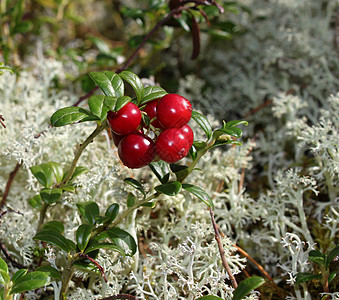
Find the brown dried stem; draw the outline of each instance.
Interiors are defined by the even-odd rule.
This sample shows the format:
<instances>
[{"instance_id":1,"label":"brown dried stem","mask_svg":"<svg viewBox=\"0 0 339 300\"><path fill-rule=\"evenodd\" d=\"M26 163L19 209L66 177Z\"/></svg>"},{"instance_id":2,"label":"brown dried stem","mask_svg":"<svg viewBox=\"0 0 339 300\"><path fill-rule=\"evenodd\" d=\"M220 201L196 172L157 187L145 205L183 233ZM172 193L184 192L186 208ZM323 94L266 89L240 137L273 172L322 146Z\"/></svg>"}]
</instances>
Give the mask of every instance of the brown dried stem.
<instances>
[{"instance_id":1,"label":"brown dried stem","mask_svg":"<svg viewBox=\"0 0 339 300\"><path fill-rule=\"evenodd\" d=\"M1 209L5 206L6 202L11 186L13 182L14 178L16 175L18 171L21 166L21 163L18 162L15 167L13 171L9 174L9 178L7 182L5 190L0 204L0 209Z\"/></svg>"}]
</instances>

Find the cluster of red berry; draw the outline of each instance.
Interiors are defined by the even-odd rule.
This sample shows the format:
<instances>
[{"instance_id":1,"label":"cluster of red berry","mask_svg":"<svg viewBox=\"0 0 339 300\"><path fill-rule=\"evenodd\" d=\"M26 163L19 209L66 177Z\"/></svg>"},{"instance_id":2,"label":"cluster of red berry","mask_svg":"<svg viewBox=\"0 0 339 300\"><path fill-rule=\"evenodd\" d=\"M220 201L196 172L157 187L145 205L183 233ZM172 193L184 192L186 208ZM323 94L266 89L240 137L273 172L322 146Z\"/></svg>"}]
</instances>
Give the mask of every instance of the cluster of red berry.
<instances>
[{"instance_id":1,"label":"cluster of red berry","mask_svg":"<svg viewBox=\"0 0 339 300\"><path fill-rule=\"evenodd\" d=\"M146 106L140 110L138 106L131 102L127 104L117 112L109 111L107 117L108 122L112 132L114 142L118 149L118 153L121 160L128 168L140 168L147 165L154 160L159 158L168 163L173 163L178 161L187 155L193 143L194 137L192 129L187 124L191 117L192 111L192 107L189 101L180 95L174 94L167 94L161 98L148 102ZM148 126L142 121L142 113L146 114L150 120L150 126Z\"/></svg>"}]
</instances>

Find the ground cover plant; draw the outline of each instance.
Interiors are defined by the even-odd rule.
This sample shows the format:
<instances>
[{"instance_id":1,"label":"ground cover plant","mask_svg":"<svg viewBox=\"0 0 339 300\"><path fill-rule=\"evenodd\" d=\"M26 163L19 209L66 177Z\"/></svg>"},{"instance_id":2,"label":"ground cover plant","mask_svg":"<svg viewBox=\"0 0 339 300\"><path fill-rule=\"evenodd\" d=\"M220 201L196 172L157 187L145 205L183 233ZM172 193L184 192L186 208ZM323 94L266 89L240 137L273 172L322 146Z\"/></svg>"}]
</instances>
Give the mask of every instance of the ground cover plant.
<instances>
[{"instance_id":1,"label":"ground cover plant","mask_svg":"<svg viewBox=\"0 0 339 300\"><path fill-rule=\"evenodd\" d=\"M235 2L223 1L24 1L3 1L1 5L0 146L0 189L1 211L0 296L6 299L338 299L338 154L339 52L337 43L339 18L337 1L240 0Z\"/></svg>"}]
</instances>

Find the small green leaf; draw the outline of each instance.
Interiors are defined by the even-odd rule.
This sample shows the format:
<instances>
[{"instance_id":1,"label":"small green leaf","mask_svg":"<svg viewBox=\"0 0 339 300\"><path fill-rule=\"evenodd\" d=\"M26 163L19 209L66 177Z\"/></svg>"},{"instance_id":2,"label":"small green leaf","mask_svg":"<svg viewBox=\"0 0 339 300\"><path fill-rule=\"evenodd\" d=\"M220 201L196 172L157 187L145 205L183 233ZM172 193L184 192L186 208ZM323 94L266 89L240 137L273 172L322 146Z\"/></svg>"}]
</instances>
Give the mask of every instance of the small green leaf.
<instances>
[{"instance_id":1,"label":"small green leaf","mask_svg":"<svg viewBox=\"0 0 339 300\"><path fill-rule=\"evenodd\" d=\"M88 224L83 224L79 226L76 232L76 240L78 248L83 252L85 249L86 248L91 236L91 233L93 226Z\"/></svg>"},{"instance_id":2,"label":"small green leaf","mask_svg":"<svg viewBox=\"0 0 339 300\"><path fill-rule=\"evenodd\" d=\"M164 89L158 86L147 86L149 87L145 87L143 97L139 104L141 106L151 101L162 97L166 95L167 93Z\"/></svg>"},{"instance_id":3,"label":"small green leaf","mask_svg":"<svg viewBox=\"0 0 339 300\"><path fill-rule=\"evenodd\" d=\"M339 254L339 246L336 247L330 251L330 252L327 257L326 262L326 268L328 268L331 261L333 261Z\"/></svg>"},{"instance_id":4,"label":"small green leaf","mask_svg":"<svg viewBox=\"0 0 339 300\"><path fill-rule=\"evenodd\" d=\"M0 270L2 270L6 273L8 273L8 266L6 262L0 257Z\"/></svg>"},{"instance_id":5,"label":"small green leaf","mask_svg":"<svg viewBox=\"0 0 339 300\"><path fill-rule=\"evenodd\" d=\"M136 94L138 103L140 103L144 95L144 88L141 79L135 74L129 71L124 71L119 74L121 78L122 78L130 84Z\"/></svg>"},{"instance_id":6,"label":"small green leaf","mask_svg":"<svg viewBox=\"0 0 339 300\"><path fill-rule=\"evenodd\" d=\"M44 230L54 230L60 232L58 233L63 233L64 231L64 226L61 222L57 221L49 221L51 222L47 222L42 228Z\"/></svg>"},{"instance_id":7,"label":"small green leaf","mask_svg":"<svg viewBox=\"0 0 339 300\"><path fill-rule=\"evenodd\" d=\"M317 264L321 265L325 265L326 263L326 255L321 253L319 250L313 250L309 252L309 260Z\"/></svg>"},{"instance_id":8,"label":"small green leaf","mask_svg":"<svg viewBox=\"0 0 339 300\"><path fill-rule=\"evenodd\" d=\"M64 186L62 186L62 190L65 191L73 193L75 192L75 188L72 184L68 184Z\"/></svg>"},{"instance_id":9,"label":"small green leaf","mask_svg":"<svg viewBox=\"0 0 339 300\"><path fill-rule=\"evenodd\" d=\"M114 227L106 231L107 234L110 240L117 245L123 248L127 246L131 252L131 256L132 256L136 253L137 247L136 243L133 237L127 232L117 227Z\"/></svg>"},{"instance_id":10,"label":"small green leaf","mask_svg":"<svg viewBox=\"0 0 339 300\"><path fill-rule=\"evenodd\" d=\"M175 173L177 180L177 181L181 182L184 178L186 178L189 172L189 170L187 166L180 165L172 163L170 166L171 171Z\"/></svg>"},{"instance_id":11,"label":"small green leaf","mask_svg":"<svg viewBox=\"0 0 339 300\"><path fill-rule=\"evenodd\" d=\"M122 96L117 99L113 112L114 111L118 111L132 100L129 96Z\"/></svg>"},{"instance_id":12,"label":"small green leaf","mask_svg":"<svg viewBox=\"0 0 339 300\"><path fill-rule=\"evenodd\" d=\"M197 300L222 300L224 299L217 296L212 295L208 295L206 296L202 296L204 297L197 298Z\"/></svg>"},{"instance_id":13,"label":"small green leaf","mask_svg":"<svg viewBox=\"0 0 339 300\"><path fill-rule=\"evenodd\" d=\"M59 163L53 162L52 161L47 163L50 165L54 175L57 183L60 183L62 180L63 174L63 170L62 166Z\"/></svg>"},{"instance_id":14,"label":"small green leaf","mask_svg":"<svg viewBox=\"0 0 339 300\"><path fill-rule=\"evenodd\" d=\"M48 189L50 188L43 188L40 192L41 199L46 203L48 204L52 204L54 203L61 197L62 193L62 189L58 188Z\"/></svg>"},{"instance_id":15,"label":"small green leaf","mask_svg":"<svg viewBox=\"0 0 339 300\"><path fill-rule=\"evenodd\" d=\"M106 249L112 250L119 253L120 254L124 256L125 256L125 252L123 248L115 244L111 243L95 243L86 248L87 249L83 252L86 254L91 252L95 250Z\"/></svg>"},{"instance_id":16,"label":"small green leaf","mask_svg":"<svg viewBox=\"0 0 339 300\"><path fill-rule=\"evenodd\" d=\"M133 206L135 204L136 200L136 196L132 193L130 193L132 192L128 193L127 200L127 207L129 207L129 208Z\"/></svg>"},{"instance_id":17,"label":"small green leaf","mask_svg":"<svg viewBox=\"0 0 339 300\"><path fill-rule=\"evenodd\" d=\"M98 205L94 202L86 202L84 203L77 203L76 205L80 213L89 224L94 225L95 225L95 217L98 216L99 216L99 209Z\"/></svg>"},{"instance_id":18,"label":"small green leaf","mask_svg":"<svg viewBox=\"0 0 339 300\"><path fill-rule=\"evenodd\" d=\"M196 150L198 151L205 150L206 146L207 148L207 143L203 141L194 141L193 145Z\"/></svg>"},{"instance_id":19,"label":"small green leaf","mask_svg":"<svg viewBox=\"0 0 339 300\"><path fill-rule=\"evenodd\" d=\"M104 104L106 96L102 95L92 95L88 100L88 104L91 112L95 115L100 118L101 121L103 121L106 117L109 110L109 107L108 107Z\"/></svg>"},{"instance_id":20,"label":"small green leaf","mask_svg":"<svg viewBox=\"0 0 339 300\"><path fill-rule=\"evenodd\" d=\"M77 177L84 173L87 173L89 171L86 167L82 166L77 166L74 171L70 179L70 181L74 180Z\"/></svg>"},{"instance_id":21,"label":"small green leaf","mask_svg":"<svg viewBox=\"0 0 339 300\"><path fill-rule=\"evenodd\" d=\"M210 147L208 148L210 149L215 148L219 146L228 145L235 145L239 146L243 144L242 143L238 141L230 139L227 139L227 138L223 140L218 140ZM221 137L223 137L222 135Z\"/></svg>"},{"instance_id":22,"label":"small green leaf","mask_svg":"<svg viewBox=\"0 0 339 300\"><path fill-rule=\"evenodd\" d=\"M5 272L6 271L0 269L0 284L4 284L4 285L10 282L11 280L9 274Z\"/></svg>"},{"instance_id":23,"label":"small green leaf","mask_svg":"<svg viewBox=\"0 0 339 300\"><path fill-rule=\"evenodd\" d=\"M242 135L242 130L240 128L236 127L225 127L227 128L222 128L218 129L213 132L213 137L214 139L218 139L222 134L225 134L233 136L237 138L240 138Z\"/></svg>"},{"instance_id":24,"label":"small green leaf","mask_svg":"<svg viewBox=\"0 0 339 300\"><path fill-rule=\"evenodd\" d=\"M334 271L330 273L328 279L329 284L336 276L337 275L335 271Z\"/></svg>"},{"instance_id":25,"label":"small green leaf","mask_svg":"<svg viewBox=\"0 0 339 300\"><path fill-rule=\"evenodd\" d=\"M320 279L321 277L321 275L320 274L306 273L299 273L296 275L296 279L295 283L298 284L299 284L315 279Z\"/></svg>"},{"instance_id":26,"label":"small green leaf","mask_svg":"<svg viewBox=\"0 0 339 300\"><path fill-rule=\"evenodd\" d=\"M45 272L51 279L62 280L61 275L59 271L53 267L46 265L47 266L42 266L37 268L36 271L38 271Z\"/></svg>"},{"instance_id":27,"label":"small green leaf","mask_svg":"<svg viewBox=\"0 0 339 300\"><path fill-rule=\"evenodd\" d=\"M241 281L237 288L236 289L233 294L233 300L240 300L242 299L251 292L260 286L265 283L265 282L264 278L257 276L253 276L251 277L244 279L246 280Z\"/></svg>"},{"instance_id":28,"label":"small green leaf","mask_svg":"<svg viewBox=\"0 0 339 300\"><path fill-rule=\"evenodd\" d=\"M27 269L21 269L17 271L12 277L12 282L15 284L21 276L25 275L28 271Z\"/></svg>"},{"instance_id":29,"label":"small green leaf","mask_svg":"<svg viewBox=\"0 0 339 300\"><path fill-rule=\"evenodd\" d=\"M124 95L124 85L123 81L119 75L113 72L109 71L106 71L102 72L92 72L89 74L90 76L96 83L106 96L113 97L120 97Z\"/></svg>"},{"instance_id":30,"label":"small green leaf","mask_svg":"<svg viewBox=\"0 0 339 300\"><path fill-rule=\"evenodd\" d=\"M205 133L208 139L212 136L212 127L207 118L203 115L195 111L192 112L192 117L195 121L202 129Z\"/></svg>"},{"instance_id":31,"label":"small green leaf","mask_svg":"<svg viewBox=\"0 0 339 300\"><path fill-rule=\"evenodd\" d=\"M47 229L49 230L43 230L37 233L33 238L33 239L38 240L40 240L51 244L57 247L58 247L68 253L70 250L70 246L67 239L59 232L55 230Z\"/></svg>"},{"instance_id":32,"label":"small green leaf","mask_svg":"<svg viewBox=\"0 0 339 300\"><path fill-rule=\"evenodd\" d=\"M141 183L135 179L131 178L126 178L125 177L124 182L130 185L134 188L138 190L145 196L146 194L143 187Z\"/></svg>"},{"instance_id":33,"label":"small green leaf","mask_svg":"<svg viewBox=\"0 0 339 300\"><path fill-rule=\"evenodd\" d=\"M39 271L33 271L35 272L28 273L20 277L14 284L11 290L10 294L20 293L31 290L37 289L44 286L49 284L50 279L47 273Z\"/></svg>"},{"instance_id":34,"label":"small green leaf","mask_svg":"<svg viewBox=\"0 0 339 300\"><path fill-rule=\"evenodd\" d=\"M116 203L114 203L108 207L105 213L105 216L109 217L109 219L108 223L109 223L113 222L117 215L118 215L119 211L119 205Z\"/></svg>"},{"instance_id":35,"label":"small green leaf","mask_svg":"<svg viewBox=\"0 0 339 300\"><path fill-rule=\"evenodd\" d=\"M155 203L153 202L148 202L141 205L141 206L145 207L154 208L155 207Z\"/></svg>"},{"instance_id":36,"label":"small green leaf","mask_svg":"<svg viewBox=\"0 0 339 300\"><path fill-rule=\"evenodd\" d=\"M31 172L42 185L47 188L51 187L53 184L53 171L51 166L47 163L44 163L39 165L30 167Z\"/></svg>"},{"instance_id":37,"label":"small green leaf","mask_svg":"<svg viewBox=\"0 0 339 300\"><path fill-rule=\"evenodd\" d=\"M161 160L159 161L150 163L149 166L153 172L162 184L164 184L168 182L170 175L169 171L170 173L169 165L163 161Z\"/></svg>"},{"instance_id":38,"label":"small green leaf","mask_svg":"<svg viewBox=\"0 0 339 300\"><path fill-rule=\"evenodd\" d=\"M30 205L34 208L39 209L42 207L42 200L40 194L38 194L28 200L30 201L28 201Z\"/></svg>"},{"instance_id":39,"label":"small green leaf","mask_svg":"<svg viewBox=\"0 0 339 300\"><path fill-rule=\"evenodd\" d=\"M54 113L51 117L51 124L55 127L59 127L75 123L75 122L79 122L92 121L101 120L96 116L90 112L85 109L79 107L75 107L71 106L73 107L67 107L60 109Z\"/></svg>"},{"instance_id":40,"label":"small green leaf","mask_svg":"<svg viewBox=\"0 0 339 300\"><path fill-rule=\"evenodd\" d=\"M210 207L214 208L214 205L211 198L208 194L208 193L204 191L204 190L197 186L195 186L191 184L183 184L182 187L186 190L194 195L203 202Z\"/></svg>"},{"instance_id":41,"label":"small green leaf","mask_svg":"<svg viewBox=\"0 0 339 300\"><path fill-rule=\"evenodd\" d=\"M243 120L232 120L234 121L227 122L225 126L228 127L232 127L237 126L242 124L246 126L248 126L248 122Z\"/></svg>"},{"instance_id":42,"label":"small green leaf","mask_svg":"<svg viewBox=\"0 0 339 300\"><path fill-rule=\"evenodd\" d=\"M182 185L180 182L176 181L172 181L155 187L155 190L166 195L170 196L174 196L178 194L181 191Z\"/></svg>"}]
</instances>

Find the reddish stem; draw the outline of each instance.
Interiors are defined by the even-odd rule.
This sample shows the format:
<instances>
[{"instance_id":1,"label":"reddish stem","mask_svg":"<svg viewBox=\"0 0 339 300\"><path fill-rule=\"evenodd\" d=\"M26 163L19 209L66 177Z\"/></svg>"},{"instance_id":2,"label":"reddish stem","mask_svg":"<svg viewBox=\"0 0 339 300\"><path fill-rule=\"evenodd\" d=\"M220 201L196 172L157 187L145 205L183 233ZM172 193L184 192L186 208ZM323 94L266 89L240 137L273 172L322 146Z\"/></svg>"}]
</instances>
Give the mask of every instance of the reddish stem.
<instances>
[{"instance_id":1,"label":"reddish stem","mask_svg":"<svg viewBox=\"0 0 339 300\"><path fill-rule=\"evenodd\" d=\"M9 192L10 188L15 177L18 171L21 166L21 163L18 162L15 167L13 171L9 174L9 178L7 182L5 190L0 204L0 209L1 209L5 206L6 202Z\"/></svg>"}]
</instances>

